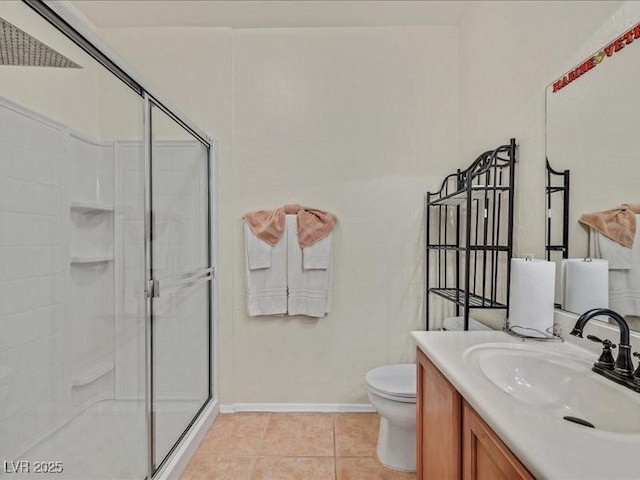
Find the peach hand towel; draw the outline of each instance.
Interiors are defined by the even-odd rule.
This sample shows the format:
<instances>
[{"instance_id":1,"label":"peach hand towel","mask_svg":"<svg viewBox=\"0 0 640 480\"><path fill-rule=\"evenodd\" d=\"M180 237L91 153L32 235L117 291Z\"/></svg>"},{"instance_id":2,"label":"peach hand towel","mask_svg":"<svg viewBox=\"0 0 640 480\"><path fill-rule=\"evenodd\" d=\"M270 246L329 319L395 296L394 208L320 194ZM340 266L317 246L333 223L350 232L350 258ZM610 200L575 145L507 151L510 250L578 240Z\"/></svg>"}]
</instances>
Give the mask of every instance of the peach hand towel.
<instances>
[{"instance_id":1,"label":"peach hand towel","mask_svg":"<svg viewBox=\"0 0 640 480\"><path fill-rule=\"evenodd\" d=\"M632 248L636 232L636 214L640 214L640 204L624 204L619 207L600 212L584 214L580 217L579 222L592 228L606 237L628 248Z\"/></svg>"},{"instance_id":2,"label":"peach hand towel","mask_svg":"<svg viewBox=\"0 0 640 480\"><path fill-rule=\"evenodd\" d=\"M263 210L246 213L243 218L257 237L272 246L277 245L285 230L286 214L296 214L298 221L297 234L300 247L305 248L312 245L326 237L332 232L338 222L337 217L331 213L309 207L304 207L298 204L289 204L275 210Z\"/></svg>"}]
</instances>

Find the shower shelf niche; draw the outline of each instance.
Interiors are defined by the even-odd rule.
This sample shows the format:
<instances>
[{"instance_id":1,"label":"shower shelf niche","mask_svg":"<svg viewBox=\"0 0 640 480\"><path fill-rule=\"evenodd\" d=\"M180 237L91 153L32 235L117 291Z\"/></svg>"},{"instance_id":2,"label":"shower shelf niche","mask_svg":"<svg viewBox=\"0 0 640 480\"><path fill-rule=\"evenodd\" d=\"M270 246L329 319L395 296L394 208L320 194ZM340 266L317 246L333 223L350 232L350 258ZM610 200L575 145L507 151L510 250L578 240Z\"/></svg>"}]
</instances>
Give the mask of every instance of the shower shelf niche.
<instances>
[{"instance_id":1,"label":"shower shelf niche","mask_svg":"<svg viewBox=\"0 0 640 480\"><path fill-rule=\"evenodd\" d=\"M114 211L114 207L113 205L95 202L73 201L70 204L70 210L75 211L81 213L90 214L109 213Z\"/></svg>"},{"instance_id":2,"label":"shower shelf niche","mask_svg":"<svg viewBox=\"0 0 640 480\"><path fill-rule=\"evenodd\" d=\"M115 259L113 255L95 255L93 256L71 256L70 261L70 265L88 264L103 263L111 262Z\"/></svg>"},{"instance_id":3,"label":"shower shelf niche","mask_svg":"<svg viewBox=\"0 0 640 480\"><path fill-rule=\"evenodd\" d=\"M72 377L72 384L74 387L87 385L94 382L100 378L106 375L115 369L115 365L113 361L103 361L86 367L75 373Z\"/></svg>"}]
</instances>

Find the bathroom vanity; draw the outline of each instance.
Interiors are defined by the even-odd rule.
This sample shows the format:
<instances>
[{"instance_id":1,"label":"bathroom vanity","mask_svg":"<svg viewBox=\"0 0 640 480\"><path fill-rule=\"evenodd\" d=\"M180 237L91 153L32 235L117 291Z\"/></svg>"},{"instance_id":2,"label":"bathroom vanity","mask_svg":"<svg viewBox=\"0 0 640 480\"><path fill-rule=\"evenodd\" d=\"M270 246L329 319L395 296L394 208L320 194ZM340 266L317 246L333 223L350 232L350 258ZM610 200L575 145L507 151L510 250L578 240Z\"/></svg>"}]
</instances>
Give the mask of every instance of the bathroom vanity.
<instances>
[{"instance_id":1,"label":"bathroom vanity","mask_svg":"<svg viewBox=\"0 0 640 480\"><path fill-rule=\"evenodd\" d=\"M466 401L422 351L418 348L417 399L417 479L450 478L462 478L467 479L484 478L512 480L534 478L526 468Z\"/></svg>"},{"instance_id":2,"label":"bathroom vanity","mask_svg":"<svg viewBox=\"0 0 640 480\"><path fill-rule=\"evenodd\" d=\"M499 331L487 332L412 332L418 346L417 401L417 479L499 479L570 478L591 479L638 478L638 467L632 459L640 444L640 395L593 373L590 368L598 356L569 342L545 343L519 340ZM572 417L594 424L594 428L568 421L565 417Z\"/></svg>"}]
</instances>

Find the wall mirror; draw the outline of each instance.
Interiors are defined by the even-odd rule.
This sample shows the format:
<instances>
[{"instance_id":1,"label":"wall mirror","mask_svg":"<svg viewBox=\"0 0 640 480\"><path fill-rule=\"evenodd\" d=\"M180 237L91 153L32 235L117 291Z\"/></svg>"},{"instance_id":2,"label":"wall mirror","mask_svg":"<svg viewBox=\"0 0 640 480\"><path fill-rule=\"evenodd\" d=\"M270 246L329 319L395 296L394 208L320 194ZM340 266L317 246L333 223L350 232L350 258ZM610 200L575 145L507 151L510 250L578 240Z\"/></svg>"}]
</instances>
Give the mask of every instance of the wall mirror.
<instances>
[{"instance_id":1,"label":"wall mirror","mask_svg":"<svg viewBox=\"0 0 640 480\"><path fill-rule=\"evenodd\" d=\"M556 303L558 307L579 314L593 307L609 307L628 317L636 331L640 328L640 313L640 223L632 247L628 248L581 224L579 220L582 214L601 212L628 204L640 204L640 137L636 120L640 107L640 8L632 2L626 2L603 26L596 34L600 40L584 52L594 52L551 83L546 90L546 115L547 197L546 250L548 259L557 261ZM570 174L570 189L562 189L567 185L564 173L568 170ZM635 219L640 217L629 213Z\"/></svg>"}]
</instances>

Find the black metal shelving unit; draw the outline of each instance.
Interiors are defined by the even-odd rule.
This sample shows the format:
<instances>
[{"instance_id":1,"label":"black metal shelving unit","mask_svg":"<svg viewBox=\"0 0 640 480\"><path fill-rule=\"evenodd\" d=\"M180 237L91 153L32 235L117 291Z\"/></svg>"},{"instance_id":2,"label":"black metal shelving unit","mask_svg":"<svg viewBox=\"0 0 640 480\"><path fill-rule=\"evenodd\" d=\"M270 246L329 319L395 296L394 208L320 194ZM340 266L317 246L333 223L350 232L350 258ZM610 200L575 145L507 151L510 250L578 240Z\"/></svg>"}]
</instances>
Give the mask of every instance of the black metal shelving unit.
<instances>
[{"instance_id":1,"label":"black metal shelving unit","mask_svg":"<svg viewBox=\"0 0 640 480\"><path fill-rule=\"evenodd\" d=\"M568 258L569 228L570 170L557 171L552 168L547 157L546 162L546 196L547 218L546 241L545 245L546 255L546 259L550 261L554 252L558 252L562 255L562 259ZM559 197L562 203L562 227L561 234L562 238L561 243L554 242L552 233L556 218L553 214L554 210L554 204L553 200Z\"/></svg>"},{"instance_id":2,"label":"black metal shelving unit","mask_svg":"<svg viewBox=\"0 0 640 480\"><path fill-rule=\"evenodd\" d=\"M429 319L433 295L454 302L456 316L463 315L465 331L469 329L469 313L471 309L503 309L508 310L510 263L513 253L514 194L516 151L516 140L511 138L510 143L483 153L465 170L458 170L445 178L439 190L426 193L426 236L425 271L426 278L425 301L425 328L430 331Z\"/></svg>"},{"instance_id":3,"label":"black metal shelving unit","mask_svg":"<svg viewBox=\"0 0 640 480\"><path fill-rule=\"evenodd\" d=\"M545 191L546 197L547 218L546 231L545 252L547 261L556 260L560 260L568 258L569 239L569 212L570 190L570 170L557 171L552 168L547 157L546 159L546 187ZM556 308L562 308L562 303L555 302ZM561 229L559 235L557 224L561 224ZM559 208L557 201L561 202ZM560 241L558 237L562 237Z\"/></svg>"}]
</instances>

